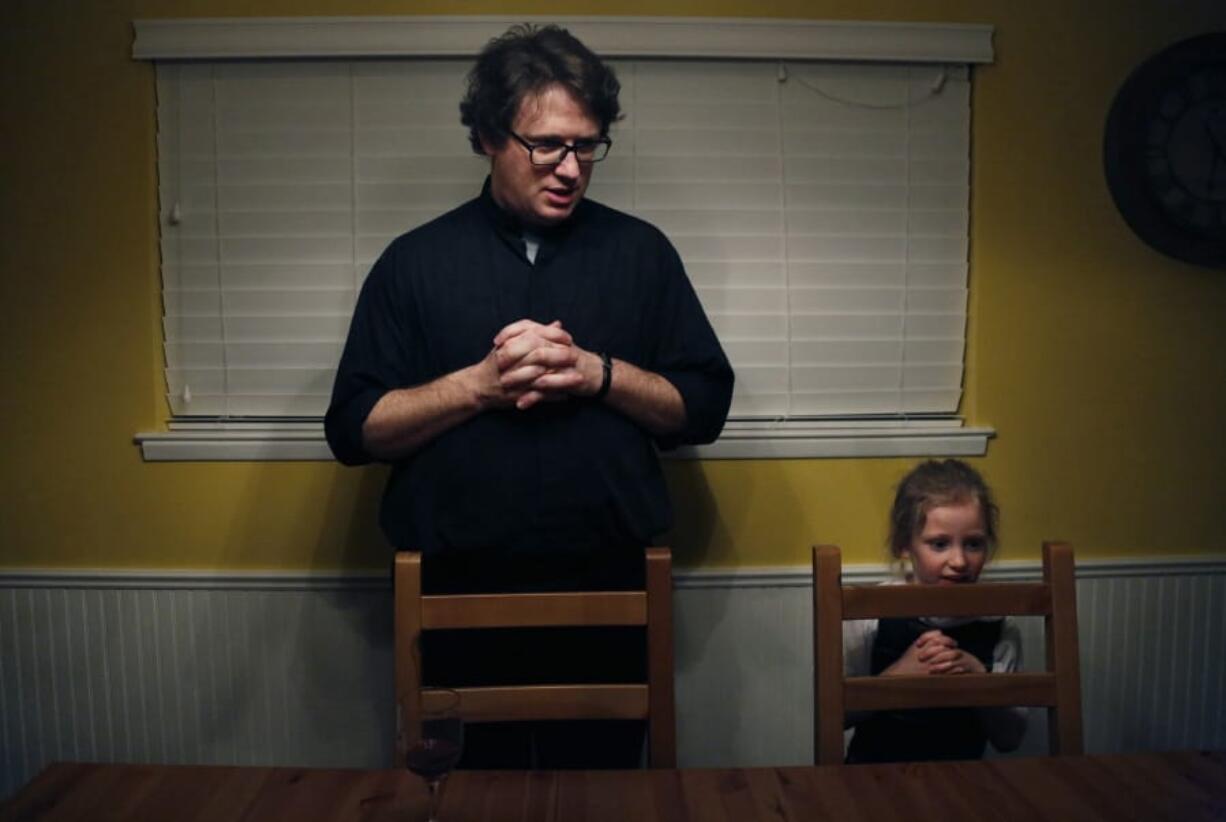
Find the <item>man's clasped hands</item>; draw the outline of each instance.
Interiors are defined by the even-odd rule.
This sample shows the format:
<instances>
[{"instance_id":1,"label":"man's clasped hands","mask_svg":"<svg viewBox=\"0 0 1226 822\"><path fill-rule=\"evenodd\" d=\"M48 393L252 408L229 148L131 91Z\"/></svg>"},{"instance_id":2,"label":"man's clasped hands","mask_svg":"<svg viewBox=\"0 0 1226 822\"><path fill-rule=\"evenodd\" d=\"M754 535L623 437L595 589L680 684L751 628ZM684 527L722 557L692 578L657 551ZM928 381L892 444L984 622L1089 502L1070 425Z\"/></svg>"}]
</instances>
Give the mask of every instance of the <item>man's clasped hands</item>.
<instances>
[{"instance_id":1,"label":"man's clasped hands","mask_svg":"<svg viewBox=\"0 0 1226 822\"><path fill-rule=\"evenodd\" d=\"M541 402L564 400L573 396L592 396L599 390L603 377L603 366L600 357L579 347L559 321L543 324L524 318L506 326L495 336L493 347L482 363L488 389L495 398L495 405L525 410Z\"/></svg>"}]
</instances>

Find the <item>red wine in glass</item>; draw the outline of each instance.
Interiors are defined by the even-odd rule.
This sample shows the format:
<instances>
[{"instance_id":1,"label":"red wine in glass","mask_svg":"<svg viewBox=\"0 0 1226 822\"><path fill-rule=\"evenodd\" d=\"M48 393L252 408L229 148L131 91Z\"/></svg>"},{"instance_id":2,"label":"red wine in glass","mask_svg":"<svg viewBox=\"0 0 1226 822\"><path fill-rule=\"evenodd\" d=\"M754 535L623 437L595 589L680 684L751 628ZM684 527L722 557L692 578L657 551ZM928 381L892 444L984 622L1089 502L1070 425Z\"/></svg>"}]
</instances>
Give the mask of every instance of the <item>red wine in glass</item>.
<instances>
[{"instance_id":1,"label":"red wine in glass","mask_svg":"<svg viewBox=\"0 0 1226 822\"><path fill-rule=\"evenodd\" d=\"M407 753L406 762L408 769L429 782L439 780L453 769L460 759L462 752L461 745L449 739L425 738L410 746Z\"/></svg>"},{"instance_id":2,"label":"red wine in glass","mask_svg":"<svg viewBox=\"0 0 1226 822\"><path fill-rule=\"evenodd\" d=\"M406 754L406 767L426 781L429 792L428 822L437 822L441 784L449 772L456 767L461 757L463 748L463 723L459 709L459 693L445 689L433 689L429 692L431 700L428 704L423 704L420 738L410 744Z\"/></svg>"}]
</instances>

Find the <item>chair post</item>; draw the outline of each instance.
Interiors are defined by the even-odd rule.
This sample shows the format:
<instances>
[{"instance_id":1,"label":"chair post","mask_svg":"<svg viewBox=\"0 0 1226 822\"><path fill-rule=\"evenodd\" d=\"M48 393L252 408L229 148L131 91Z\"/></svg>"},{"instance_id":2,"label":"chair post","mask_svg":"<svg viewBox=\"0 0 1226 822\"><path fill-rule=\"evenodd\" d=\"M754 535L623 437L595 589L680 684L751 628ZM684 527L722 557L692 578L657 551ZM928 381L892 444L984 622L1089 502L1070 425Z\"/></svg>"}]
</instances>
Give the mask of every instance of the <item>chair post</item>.
<instances>
[{"instance_id":1,"label":"chair post","mask_svg":"<svg viewBox=\"0 0 1226 822\"><path fill-rule=\"evenodd\" d=\"M1045 618L1045 639L1048 670L1055 674L1057 683L1056 704L1048 710L1049 747L1053 754L1081 754L1083 750L1083 739L1078 629L1073 555L1071 545L1059 542L1044 542L1043 547L1043 576L1051 591L1051 611Z\"/></svg>"},{"instance_id":2,"label":"chair post","mask_svg":"<svg viewBox=\"0 0 1226 822\"><path fill-rule=\"evenodd\" d=\"M396 718L393 767L403 768L409 745L421 735L421 660L420 647L421 625L421 554L416 552L396 552L394 566L394 621L393 642Z\"/></svg>"},{"instance_id":3,"label":"chair post","mask_svg":"<svg viewBox=\"0 0 1226 822\"><path fill-rule=\"evenodd\" d=\"M672 603L671 552L667 547L646 548L645 571L648 618L647 632L647 647L649 707L648 731L649 763L652 768L676 768L674 666Z\"/></svg>"},{"instance_id":4,"label":"chair post","mask_svg":"<svg viewBox=\"0 0 1226 822\"><path fill-rule=\"evenodd\" d=\"M843 762L843 736L844 716L842 627L843 609L841 582L841 556L838 546L820 545L813 548L813 588L815 692L814 707L814 733L815 759L818 764L837 764Z\"/></svg>"}]
</instances>

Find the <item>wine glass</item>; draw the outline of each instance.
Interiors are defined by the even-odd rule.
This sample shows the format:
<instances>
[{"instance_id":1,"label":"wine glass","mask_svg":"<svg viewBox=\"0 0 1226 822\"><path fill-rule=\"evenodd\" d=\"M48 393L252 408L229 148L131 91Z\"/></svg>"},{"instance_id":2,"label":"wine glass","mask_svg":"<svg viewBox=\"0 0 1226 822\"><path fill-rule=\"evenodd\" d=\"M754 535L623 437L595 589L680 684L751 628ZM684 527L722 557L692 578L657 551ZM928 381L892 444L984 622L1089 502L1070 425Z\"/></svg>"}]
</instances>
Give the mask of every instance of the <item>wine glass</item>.
<instances>
[{"instance_id":1,"label":"wine glass","mask_svg":"<svg viewBox=\"0 0 1226 822\"><path fill-rule=\"evenodd\" d=\"M460 760L463 748L463 724L460 712L460 694L454 690L444 689L431 689L422 693L422 717L420 737L409 745L406 756L406 767L426 781L429 791L428 822L438 822L438 805L442 781Z\"/></svg>"}]
</instances>

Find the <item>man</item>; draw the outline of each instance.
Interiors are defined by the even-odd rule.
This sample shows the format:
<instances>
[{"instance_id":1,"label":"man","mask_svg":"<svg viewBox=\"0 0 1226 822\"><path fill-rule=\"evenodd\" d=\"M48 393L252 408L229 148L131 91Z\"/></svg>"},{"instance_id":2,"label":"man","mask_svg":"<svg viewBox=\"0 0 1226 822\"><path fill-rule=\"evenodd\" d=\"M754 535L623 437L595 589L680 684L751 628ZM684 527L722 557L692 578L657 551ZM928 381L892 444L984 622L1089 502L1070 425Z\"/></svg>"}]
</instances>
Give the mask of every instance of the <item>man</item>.
<instances>
[{"instance_id":1,"label":"man","mask_svg":"<svg viewBox=\"0 0 1226 822\"><path fill-rule=\"evenodd\" d=\"M710 441L720 434L729 405L734 375L669 241L648 223L584 199L594 166L610 150L609 127L619 116L618 83L612 71L566 30L522 26L489 43L472 70L460 114L475 152L490 159L490 175L479 197L394 241L372 269L359 297L325 423L331 450L346 465L382 460L394 464L381 508L380 523L395 547L423 551L426 590L469 591L631 587L642 583L642 547L671 525L671 511L655 448ZM494 664L489 647L450 659L447 680L460 685Z\"/></svg>"}]
</instances>

